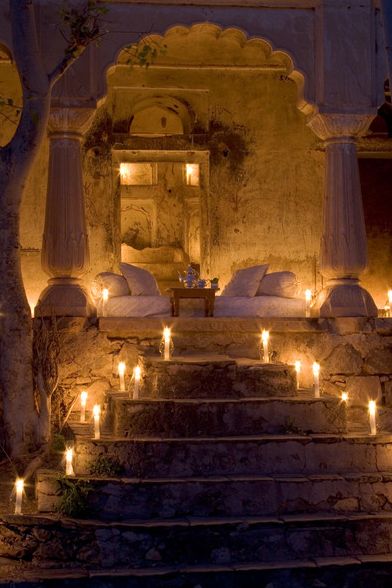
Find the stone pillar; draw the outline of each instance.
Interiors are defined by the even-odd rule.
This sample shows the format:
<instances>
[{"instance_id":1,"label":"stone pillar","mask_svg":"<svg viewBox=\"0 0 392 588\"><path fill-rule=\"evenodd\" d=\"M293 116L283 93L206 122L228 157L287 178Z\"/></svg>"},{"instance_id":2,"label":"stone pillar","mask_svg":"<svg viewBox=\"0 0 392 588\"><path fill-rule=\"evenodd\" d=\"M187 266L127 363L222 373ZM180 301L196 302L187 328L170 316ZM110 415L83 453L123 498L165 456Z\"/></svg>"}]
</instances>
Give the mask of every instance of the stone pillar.
<instances>
[{"instance_id":1,"label":"stone pillar","mask_svg":"<svg viewBox=\"0 0 392 588\"><path fill-rule=\"evenodd\" d=\"M326 286L320 295L317 303L321 317L363 316L370 317L377 316L377 309L371 295L359 285L359 276L367 267L367 242L358 165L356 151L355 138L365 133L374 115L360 114L318 114L310 121L309 126L325 143L326 148L324 201L323 210L323 225L321 241L320 264L321 273L327 280Z\"/></svg>"},{"instance_id":2,"label":"stone pillar","mask_svg":"<svg viewBox=\"0 0 392 588\"><path fill-rule=\"evenodd\" d=\"M89 252L86 226L81 158L81 139L91 120L95 110L91 108L73 108L55 108L51 111L49 125L50 148L46 210L41 260L43 269L51 278L46 289L41 293L35 312L35 316L90 316L96 312L87 292L82 285L79 278L89 267Z\"/></svg>"}]
</instances>

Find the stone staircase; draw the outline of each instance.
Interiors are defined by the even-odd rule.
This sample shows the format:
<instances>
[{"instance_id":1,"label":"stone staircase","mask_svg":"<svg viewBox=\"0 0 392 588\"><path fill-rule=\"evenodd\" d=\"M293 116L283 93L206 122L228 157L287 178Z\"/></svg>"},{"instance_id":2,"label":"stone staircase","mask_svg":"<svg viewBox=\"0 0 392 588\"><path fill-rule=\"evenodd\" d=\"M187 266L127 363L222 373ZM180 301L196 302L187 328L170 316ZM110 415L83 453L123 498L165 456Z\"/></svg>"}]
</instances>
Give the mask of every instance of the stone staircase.
<instances>
[{"instance_id":1,"label":"stone staircase","mask_svg":"<svg viewBox=\"0 0 392 588\"><path fill-rule=\"evenodd\" d=\"M92 423L81 425L77 411L72 416L71 427L75 437L75 483L88 482L88 511L85 519L60 519L53 514L60 499L59 475L54 470L41 470L37 477L38 515L24 518L16 541L33 570L25 572L33 583L36 566L49 569L46 583L61 586L59 576L68 576L66 585L201 588L213 586L257 588L372 586L386 586L392 543L392 436L384 434L371 437L364 433L348 431L347 406L336 397L313 398L310 390L297 390L293 367L215 357L185 357L166 362L154 357L143 359L144 381L139 400L131 400L127 394L114 391L108 393L101 440L92 440ZM91 474L94 462L105 463L108 471L103 477ZM4 522L16 534L15 516ZM116 465L117 473L109 472L111 463Z\"/></svg>"}]
</instances>

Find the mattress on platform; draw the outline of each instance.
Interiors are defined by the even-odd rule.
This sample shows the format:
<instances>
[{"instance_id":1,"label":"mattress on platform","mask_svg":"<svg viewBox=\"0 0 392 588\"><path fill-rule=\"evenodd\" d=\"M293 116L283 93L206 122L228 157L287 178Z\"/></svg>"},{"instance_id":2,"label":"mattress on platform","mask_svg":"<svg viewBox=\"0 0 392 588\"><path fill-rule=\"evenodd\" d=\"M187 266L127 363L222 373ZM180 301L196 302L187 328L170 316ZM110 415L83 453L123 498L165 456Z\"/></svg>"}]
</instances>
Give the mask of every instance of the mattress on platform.
<instances>
[{"instance_id":1,"label":"mattress on platform","mask_svg":"<svg viewBox=\"0 0 392 588\"><path fill-rule=\"evenodd\" d=\"M129 295L110 298L107 303L106 308L106 316L111 317L138 317L140 318L149 317L170 316L171 312L170 305L170 299L166 296L132 296Z\"/></svg>"},{"instance_id":2,"label":"mattress on platform","mask_svg":"<svg viewBox=\"0 0 392 588\"><path fill-rule=\"evenodd\" d=\"M239 317L305 317L305 301L301 299L286 298L274 296L236 297L218 296L215 301L215 309L214 316L219 317L226 317L230 316Z\"/></svg>"},{"instance_id":3,"label":"mattress on platform","mask_svg":"<svg viewBox=\"0 0 392 588\"><path fill-rule=\"evenodd\" d=\"M239 297L217 296L215 300L215 308L214 317L305 317L305 301L301 299L296 299L271 296ZM127 295L110 298L106 307L106 317L133 317L137 318L167 316L171 313L169 296L131 296ZM186 316L191 317L204 316L204 300L180 300L180 316Z\"/></svg>"}]
</instances>

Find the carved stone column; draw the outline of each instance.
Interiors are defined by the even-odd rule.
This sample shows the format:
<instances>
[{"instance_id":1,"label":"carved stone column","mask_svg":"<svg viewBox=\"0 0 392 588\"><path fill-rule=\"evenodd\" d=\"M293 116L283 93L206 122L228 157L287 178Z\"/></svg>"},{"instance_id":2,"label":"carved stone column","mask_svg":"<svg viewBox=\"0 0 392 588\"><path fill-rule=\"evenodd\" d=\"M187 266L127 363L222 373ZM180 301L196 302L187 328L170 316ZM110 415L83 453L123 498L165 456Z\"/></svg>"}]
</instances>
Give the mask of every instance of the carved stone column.
<instances>
[{"instance_id":1,"label":"carved stone column","mask_svg":"<svg viewBox=\"0 0 392 588\"><path fill-rule=\"evenodd\" d=\"M41 294L35 312L36 316L90 316L96 312L87 292L83 287L79 278L89 267L89 251L85 215L80 142L96 110L89 108L73 108L55 108L51 111L49 125L50 148L46 210L41 260L43 269L51 278L48 282L48 286Z\"/></svg>"},{"instance_id":2,"label":"carved stone column","mask_svg":"<svg viewBox=\"0 0 392 588\"><path fill-rule=\"evenodd\" d=\"M367 267L367 243L355 139L365 133L374 115L344 114L318 114L308 123L312 130L325 141L326 149L324 202L323 209L323 225L321 241L320 262L321 273L327 280L326 286L319 296L318 305L321 317L363 316L377 316L377 309L371 295L359 285L359 276Z\"/></svg>"}]
</instances>

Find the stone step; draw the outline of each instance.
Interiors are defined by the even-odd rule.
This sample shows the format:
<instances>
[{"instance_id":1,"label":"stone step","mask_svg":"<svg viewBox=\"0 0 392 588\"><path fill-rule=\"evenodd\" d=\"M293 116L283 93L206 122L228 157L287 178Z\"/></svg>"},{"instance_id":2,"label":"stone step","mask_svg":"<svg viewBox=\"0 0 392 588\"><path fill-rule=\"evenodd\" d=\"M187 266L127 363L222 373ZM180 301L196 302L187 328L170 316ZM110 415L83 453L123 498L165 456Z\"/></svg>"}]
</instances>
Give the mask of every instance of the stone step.
<instances>
[{"instance_id":1,"label":"stone step","mask_svg":"<svg viewBox=\"0 0 392 588\"><path fill-rule=\"evenodd\" d=\"M256 433L280 434L291 433L340 433L346 431L346 406L338 399L326 396L321 399L310 398L304 395L300 397L264 399L265 398L223 399L187 399L165 400L131 400L125 395L113 393L109 398L109 417L113 427L114 436L129 437L142 434L149 436L176 437L240 435L248 435Z\"/></svg>"},{"instance_id":2,"label":"stone step","mask_svg":"<svg viewBox=\"0 0 392 588\"><path fill-rule=\"evenodd\" d=\"M142 521L130 523L106 523L89 520L62 519L38 516L3 516L0 522L0 557L12 558L28 562L36 566L83 567L96 569L131 568L153 568L157 566L230 565L280 562L284 560L293 562L324 557L355 557L367 555L389 555L392 538L392 513L379 515L323 516L288 516L279 518L265 517L214 519L180 519L169 521Z\"/></svg>"},{"instance_id":3,"label":"stone step","mask_svg":"<svg viewBox=\"0 0 392 588\"><path fill-rule=\"evenodd\" d=\"M88 496L89 516L103 520L128 520L136 518L168 518L190 516L198 517L274 515L325 512L337 513L390 511L392 507L392 474L384 473L363 474L292 476L226 476L205 478L161 479L99 478L88 476L72 479L76 482L88 480L90 491ZM61 497L61 487L56 472L43 470L38 473L36 488L39 512L54 512L58 507Z\"/></svg>"},{"instance_id":4,"label":"stone step","mask_svg":"<svg viewBox=\"0 0 392 588\"><path fill-rule=\"evenodd\" d=\"M133 569L125 567L115 570L88 570L81 566L71 569L45 569L41 567L30 567L21 571L20 566L14 566L7 579L16 581L10 585L24 588L187 588L199 586L203 588L334 588L360 588L376 586L380 588L390 588L390 580L392 573L392 555L357 555L349 557L308 558L303 560L262 563L252 562L232 565L226 564L171 566Z\"/></svg>"},{"instance_id":5,"label":"stone step","mask_svg":"<svg viewBox=\"0 0 392 588\"><path fill-rule=\"evenodd\" d=\"M119 461L127 477L172 477L246 474L295 474L388 471L392 462L392 435L363 436L345 435L294 435L269 435L208 438L204 437L161 439L163 438L140 437L131 439L115 438L102 438L97 441L77 436L75 449L76 473L81 474L88 473L91 464L100 454Z\"/></svg>"},{"instance_id":6,"label":"stone step","mask_svg":"<svg viewBox=\"0 0 392 588\"><path fill-rule=\"evenodd\" d=\"M184 356L174 358L170 361L165 361L158 357L144 357L141 362L143 374L141 393L142 398L216 398L273 397L296 396L296 379L294 367L281 364L264 364L259 361L251 360L236 360L220 357Z\"/></svg>"}]
</instances>

